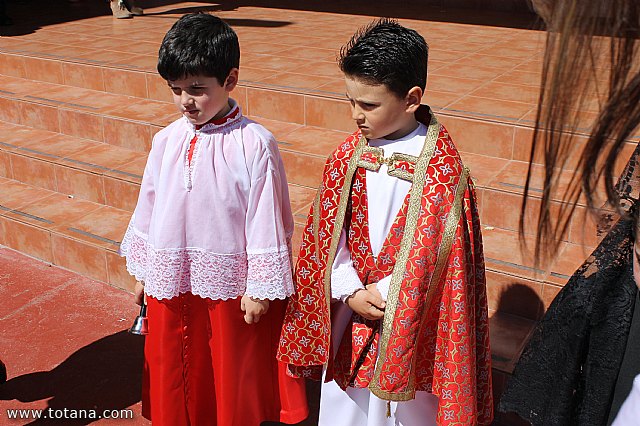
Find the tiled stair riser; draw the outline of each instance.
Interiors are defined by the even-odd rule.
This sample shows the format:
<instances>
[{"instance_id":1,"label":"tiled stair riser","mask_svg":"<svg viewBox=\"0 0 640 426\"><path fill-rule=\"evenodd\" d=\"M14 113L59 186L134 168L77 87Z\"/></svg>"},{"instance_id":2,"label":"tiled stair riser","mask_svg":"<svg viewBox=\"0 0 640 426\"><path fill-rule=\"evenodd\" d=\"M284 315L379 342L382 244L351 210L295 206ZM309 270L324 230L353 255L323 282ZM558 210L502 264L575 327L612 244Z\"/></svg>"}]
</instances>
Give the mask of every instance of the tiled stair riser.
<instances>
[{"instance_id":1,"label":"tiled stair riser","mask_svg":"<svg viewBox=\"0 0 640 426\"><path fill-rule=\"evenodd\" d=\"M0 120L99 143L104 143L143 154L148 151L152 135L176 116L165 82L154 74L139 71L121 70L13 55L0 55L12 58L0 66L0 74L26 79L14 83L22 92L7 90L0 92ZM47 261L121 288L132 290L133 280L125 271L124 262L117 254L118 242L126 226L128 214L134 207L144 158L110 167L106 167L76 158L46 156L37 152L37 146L21 146L19 140L0 145L0 175L35 186L93 202L99 209L84 216L85 222L104 223L106 218L111 220L107 230L92 231L91 227L42 222L48 220L18 209L0 215L0 243ZM252 84L241 84L233 95L250 115L266 122L273 120L337 132L326 137L320 129L306 137L292 137L299 129L277 135L290 182L309 189L317 187L326 156L353 126L348 104L339 93L296 92ZM453 136L473 174L479 177L477 184L482 219L488 243L494 228L507 233L509 239L516 240L517 218L521 200L521 183L511 180L496 180L497 174L514 161L528 161L530 128L516 122L503 122L441 109L434 104L439 117ZM487 253L489 305L491 313L502 312L534 320L538 319L572 269L566 268L560 274L540 273L525 262L509 262L509 254L491 251L489 243ZM296 228L293 244L297 247L309 205L308 193L304 203L295 210ZM498 373L510 372L512 355L494 353ZM57 91L31 91L26 85L39 83L55 83ZM572 226L567 242L578 243L575 237L584 227L577 221ZM591 226L584 231L590 246L595 240L595 228ZM495 169L489 168L477 157L488 157L499 164ZM508 353L522 348L505 348ZM153 106L151 111L146 108L147 102Z\"/></svg>"},{"instance_id":2,"label":"tiled stair riser","mask_svg":"<svg viewBox=\"0 0 640 426\"><path fill-rule=\"evenodd\" d=\"M143 161L140 157L129 170L86 164L90 161L42 156L36 155L37 147L24 148L6 143L0 149L0 171L4 176L37 186L128 211L134 208ZM105 114L80 111L76 102L68 106L55 101L45 106L46 98L33 99L26 96L17 101L6 93L0 93L0 102L19 106L8 113L8 108L2 109L6 121L109 143L145 153L152 135L162 124L174 118L173 107L168 103L166 118L151 123L106 115L118 109L120 105L104 106ZM349 131L352 125L348 105L343 100L316 97L252 88L240 88L238 99L250 113L254 112L258 119L287 119L302 126L310 121L319 128L332 126L332 130ZM453 135L465 157L491 154L493 159L500 162L498 170L520 153L514 148L520 138L526 141L527 129L502 123L483 122L476 119L451 116L444 113L439 116ZM312 188L317 187L326 156L341 135L335 135L324 141L322 135L292 142L290 137L295 131L280 137L282 155L290 182ZM513 230L517 229L517 219L521 201L521 189L511 182L485 180L477 185L483 223L486 227ZM508 276L527 276L529 270L519 265L512 267L507 263L491 264L490 260L487 265L498 273L506 268ZM583 228L577 220L568 237L569 242L580 243L576 237L578 230L583 231L588 244L595 243L595 227ZM474 175L486 173L481 163L474 170L474 159L466 160ZM289 108L296 99L301 100L303 108ZM306 212L298 212L297 221L304 222ZM262 98L270 100L266 106L261 102ZM145 100L136 100L139 106L143 106ZM547 293L554 291L558 287L553 287ZM301 109L306 115L300 116Z\"/></svg>"},{"instance_id":3,"label":"tiled stair riser","mask_svg":"<svg viewBox=\"0 0 640 426\"><path fill-rule=\"evenodd\" d=\"M157 74L149 72L104 68L92 65L68 63L60 60L24 57L17 55L0 53L0 74L33 80L102 91L167 102L172 99L165 83ZM348 103L344 97L343 90L330 89L334 91L290 89L258 83L241 81L233 96L244 106L245 112L253 116L306 125L350 132L354 130ZM449 99L440 101L435 96L431 106L442 115L442 120L456 139L461 150L508 159L512 159L522 151L513 149L514 130L518 120L510 118L510 123L500 123L500 118L476 116L457 110L439 111L449 103ZM100 81L112 81L113 77L105 79L105 74L120 76L117 83L104 84ZM99 128L100 124L94 119L92 125L78 126L85 129ZM60 128L54 119L50 119L45 125ZM478 139L488 139L494 141L490 145L478 143ZM155 116L157 125L163 126L162 117ZM37 108L37 115L46 116L46 112ZM86 121L91 119L85 116L83 120L79 117L76 121ZM27 67L23 61L34 62ZM430 95L428 91L426 98L429 103ZM77 74L84 77L76 79ZM472 119L464 119L465 115Z\"/></svg>"}]
</instances>

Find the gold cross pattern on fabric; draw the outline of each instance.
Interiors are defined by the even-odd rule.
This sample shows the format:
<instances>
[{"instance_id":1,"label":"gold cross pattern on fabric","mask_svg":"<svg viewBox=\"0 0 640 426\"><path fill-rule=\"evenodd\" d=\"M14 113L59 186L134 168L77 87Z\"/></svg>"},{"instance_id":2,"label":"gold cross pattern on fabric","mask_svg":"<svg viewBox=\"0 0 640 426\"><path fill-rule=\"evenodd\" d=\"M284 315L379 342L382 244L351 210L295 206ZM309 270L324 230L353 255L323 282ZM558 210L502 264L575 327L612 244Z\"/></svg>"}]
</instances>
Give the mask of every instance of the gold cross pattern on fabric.
<instances>
[{"instance_id":1,"label":"gold cross pattern on fabric","mask_svg":"<svg viewBox=\"0 0 640 426\"><path fill-rule=\"evenodd\" d=\"M378 172L381 165L385 164L387 167L387 173L391 176L393 176L413 183L413 178L415 167L418 157L407 154L399 153L394 153L390 156L385 158L383 149L379 147L366 146L357 164L357 166L373 172Z\"/></svg>"}]
</instances>

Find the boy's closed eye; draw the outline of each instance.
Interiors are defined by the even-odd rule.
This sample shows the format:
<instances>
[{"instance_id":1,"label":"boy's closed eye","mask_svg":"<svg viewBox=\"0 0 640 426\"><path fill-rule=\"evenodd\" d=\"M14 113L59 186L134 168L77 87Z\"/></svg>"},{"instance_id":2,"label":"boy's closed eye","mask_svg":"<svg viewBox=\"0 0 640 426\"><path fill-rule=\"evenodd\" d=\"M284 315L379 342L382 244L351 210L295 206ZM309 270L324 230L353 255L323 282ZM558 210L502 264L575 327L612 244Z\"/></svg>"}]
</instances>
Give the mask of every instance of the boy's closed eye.
<instances>
[{"instance_id":1,"label":"boy's closed eye","mask_svg":"<svg viewBox=\"0 0 640 426\"><path fill-rule=\"evenodd\" d=\"M379 106L378 104L363 102L358 102L359 105L363 110L368 111L372 110Z\"/></svg>"},{"instance_id":2,"label":"boy's closed eye","mask_svg":"<svg viewBox=\"0 0 640 426\"><path fill-rule=\"evenodd\" d=\"M188 94L192 96L196 96L200 95L206 90L206 86L191 86L185 89L184 89ZM175 95L180 96L182 93L183 89L177 86L169 86L172 91Z\"/></svg>"},{"instance_id":3,"label":"boy's closed eye","mask_svg":"<svg viewBox=\"0 0 640 426\"><path fill-rule=\"evenodd\" d=\"M206 90L206 87L204 86L192 86L186 89L189 94L196 95L200 94Z\"/></svg>"}]
</instances>

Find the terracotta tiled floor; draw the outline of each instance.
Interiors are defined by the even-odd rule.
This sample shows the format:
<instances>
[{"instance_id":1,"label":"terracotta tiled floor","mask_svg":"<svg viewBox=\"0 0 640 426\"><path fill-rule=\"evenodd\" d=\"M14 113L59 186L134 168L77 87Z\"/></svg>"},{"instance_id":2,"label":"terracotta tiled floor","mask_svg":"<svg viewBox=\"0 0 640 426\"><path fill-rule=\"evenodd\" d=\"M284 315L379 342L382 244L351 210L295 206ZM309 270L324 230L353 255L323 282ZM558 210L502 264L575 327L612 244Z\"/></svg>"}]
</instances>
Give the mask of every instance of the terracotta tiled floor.
<instances>
[{"instance_id":1,"label":"terracotta tiled floor","mask_svg":"<svg viewBox=\"0 0 640 426\"><path fill-rule=\"evenodd\" d=\"M30 79L47 74L49 81L84 80L87 85L116 92L119 86L138 96L146 95L143 81L135 82L134 74L112 73L108 67L125 68L136 71L154 72L157 49L164 33L181 14L197 10L209 10L228 20L238 33L242 45L241 80L243 85L307 92L324 96L344 98L342 77L335 63L336 54L356 28L389 11L388 4L346 8L338 2L327 2L323 13L296 9L298 4L282 2L270 8L247 2L213 5L203 2L174 2L150 1L145 16L129 20L112 20L105 5L82 2L45 7L44 13L52 14L44 21L34 16L22 17L14 28L4 30L6 34L16 35L0 38L0 51L34 55L46 58L70 61L62 67L54 63L35 62L6 64ZM418 4L407 3L401 10L394 8L395 16L423 16L427 19L402 19L403 23L419 31L430 44L430 75L426 100L442 111L471 116L486 115L501 121L517 123L535 107L535 96L526 96L539 81L536 73L521 70L539 70L544 37L541 31L513 28L508 25L534 27L535 17L502 14L503 27L462 23L439 22L443 17L463 15L464 11L444 11L428 9ZM101 78L92 77L98 70L80 64L106 66ZM514 103L498 102L509 98L514 93L523 93ZM72 22L63 22L71 16L83 17ZM486 11L485 21L491 21L493 15ZM454 93L448 98L438 93ZM479 11L469 12L473 14L483 16Z\"/></svg>"}]
</instances>

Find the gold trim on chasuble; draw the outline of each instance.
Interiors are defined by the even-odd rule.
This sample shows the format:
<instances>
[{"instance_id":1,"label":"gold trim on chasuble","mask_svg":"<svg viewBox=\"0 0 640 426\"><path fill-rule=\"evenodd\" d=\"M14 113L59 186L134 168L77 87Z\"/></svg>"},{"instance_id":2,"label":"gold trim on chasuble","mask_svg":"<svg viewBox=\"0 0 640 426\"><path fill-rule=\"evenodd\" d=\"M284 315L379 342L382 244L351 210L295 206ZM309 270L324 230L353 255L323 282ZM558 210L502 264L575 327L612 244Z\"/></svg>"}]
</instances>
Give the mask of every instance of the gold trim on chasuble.
<instances>
[{"instance_id":1,"label":"gold trim on chasuble","mask_svg":"<svg viewBox=\"0 0 640 426\"><path fill-rule=\"evenodd\" d=\"M426 179L426 171L433 156L440 131L440 124L432 113L424 147L416 164L411 190L404 233L392 275L382 326L382 330L379 342L379 348L374 377L369 386L370 391L379 398L391 401L406 401L415 398L415 363L412 367L408 384L408 388L405 392L393 393L384 391L379 387L381 370L386 357L388 343L395 315L399 301L400 286L405 274L413 239L417 228L417 224L421 208L423 190ZM466 190L467 184L468 169L464 168L457 186L454 203L448 216L437 259L436 267L429 283L427 298L432 296L432 283L437 282L444 268L455 234L456 227L461 211L461 199ZM417 362L414 356L413 363Z\"/></svg>"},{"instance_id":2,"label":"gold trim on chasuble","mask_svg":"<svg viewBox=\"0 0 640 426\"><path fill-rule=\"evenodd\" d=\"M367 143L365 137L361 136L359 141L349 162L344 182L339 194L340 200L337 210L333 231L331 238L331 242L325 267L324 282L324 287L327 306L330 316L331 296L331 272L342 230L349 199L350 190L353 178L357 169L359 160ZM319 257L319 251L315 254ZM329 335L331 334L331 330L329 330Z\"/></svg>"},{"instance_id":3,"label":"gold trim on chasuble","mask_svg":"<svg viewBox=\"0 0 640 426\"><path fill-rule=\"evenodd\" d=\"M322 182L318 189L314 198L313 207L313 216L312 229L314 236L315 255L318 260L319 258L320 251L319 240L319 225L321 212L320 209L320 199L321 193L323 189L323 184Z\"/></svg>"},{"instance_id":4,"label":"gold trim on chasuble","mask_svg":"<svg viewBox=\"0 0 640 426\"><path fill-rule=\"evenodd\" d=\"M457 229L457 225L460 219L462 211L462 199L468 187L468 181L470 170L464 166L457 185L453 204L448 214L435 268L428 286L425 306L430 306L434 293L435 287L432 283L436 284L440 281L441 275L446 266L456 233ZM416 374L413 374L418 357L414 357L411 368L412 373L409 378L408 388L413 391L415 387ZM423 325L425 324L429 309L425 309L421 322L421 326L418 332L418 336L422 335Z\"/></svg>"}]
</instances>

